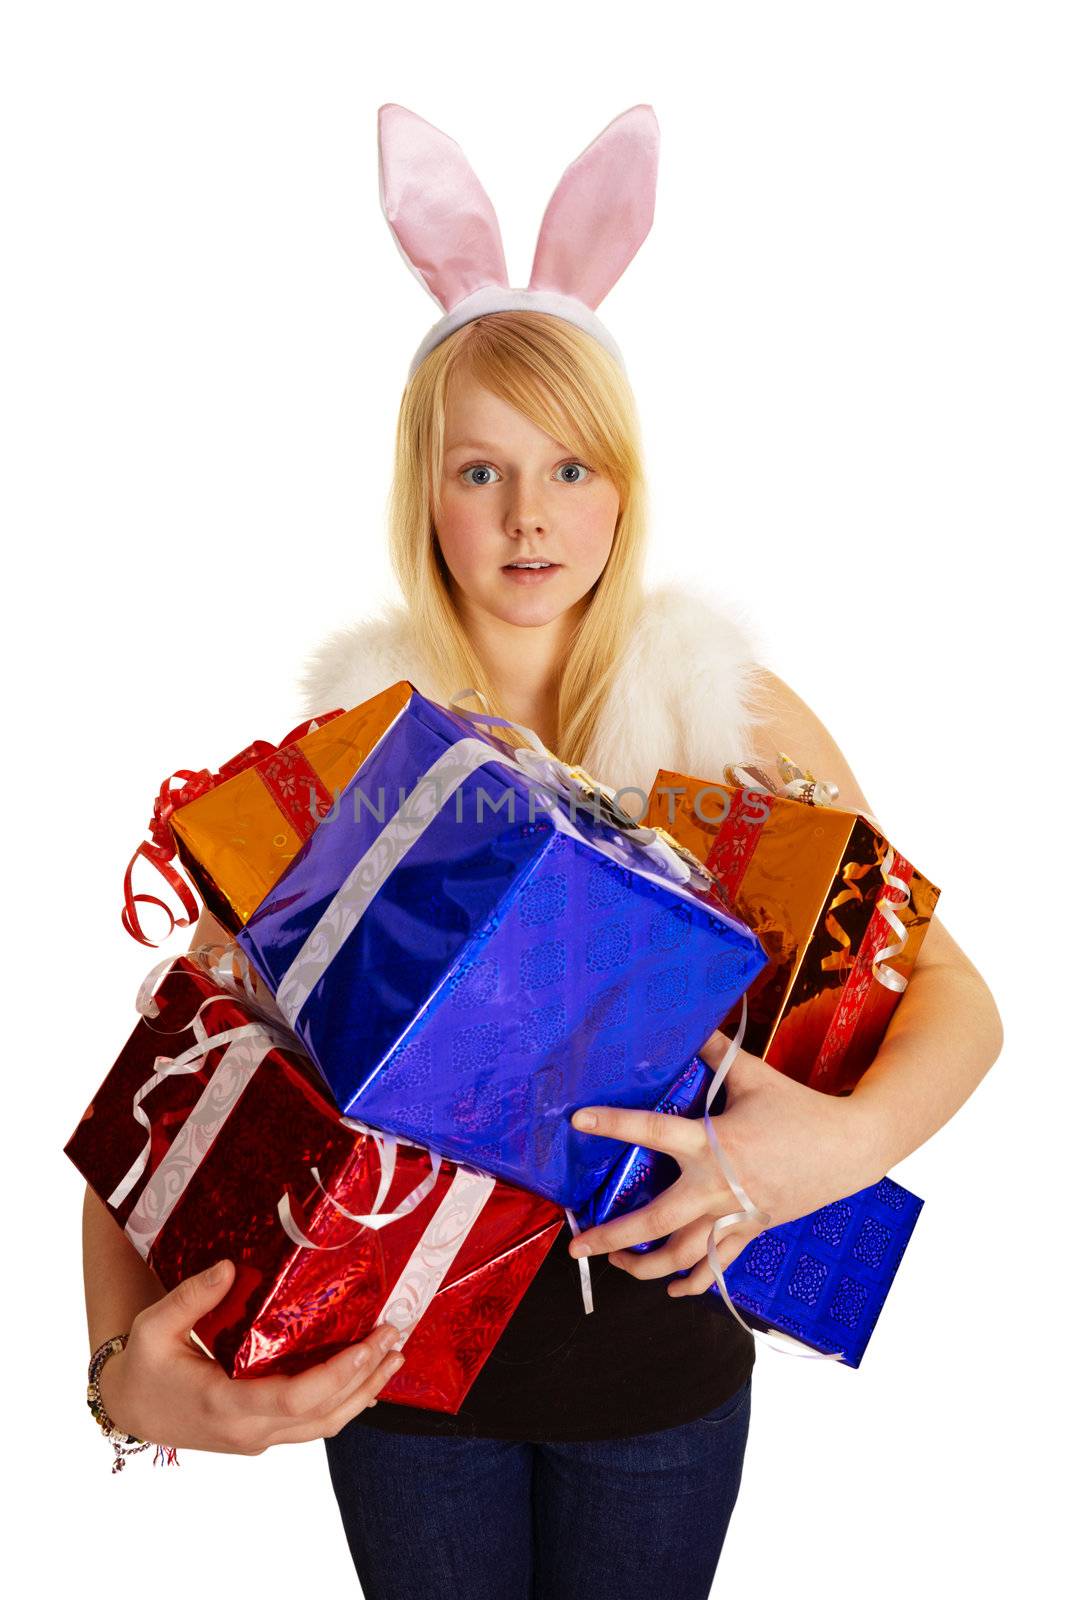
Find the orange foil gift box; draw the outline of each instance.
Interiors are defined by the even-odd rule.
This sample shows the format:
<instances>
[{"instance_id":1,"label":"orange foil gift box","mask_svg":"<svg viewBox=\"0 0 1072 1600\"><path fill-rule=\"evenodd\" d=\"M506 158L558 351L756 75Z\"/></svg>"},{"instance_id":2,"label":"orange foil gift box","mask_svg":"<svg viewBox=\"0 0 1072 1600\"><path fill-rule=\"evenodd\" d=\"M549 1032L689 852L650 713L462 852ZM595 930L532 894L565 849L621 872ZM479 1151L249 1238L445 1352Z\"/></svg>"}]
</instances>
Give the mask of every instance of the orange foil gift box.
<instances>
[{"instance_id":1,"label":"orange foil gift box","mask_svg":"<svg viewBox=\"0 0 1072 1600\"><path fill-rule=\"evenodd\" d=\"M229 932L237 933L275 884L415 690L405 679L349 711L333 710L292 730L278 746L258 739L217 771L181 769L163 780L149 825L150 837L137 848L126 871L122 919L127 931L143 945L161 943L147 937L141 924L138 904L155 904L171 921L167 933L196 921L199 909L187 882L172 864L177 855L206 907ZM133 892L132 874L140 857L152 864L183 905L187 917L176 917L158 896Z\"/></svg>"},{"instance_id":2,"label":"orange foil gift box","mask_svg":"<svg viewBox=\"0 0 1072 1600\"><path fill-rule=\"evenodd\" d=\"M725 904L758 935L770 962L749 988L743 1047L796 1080L829 1093L849 1093L873 1060L918 955L940 892L888 841L871 818L824 803L824 795L836 795L836 787L819 784L783 757L779 764L785 782L780 792L759 768L725 768L723 783L660 769L652 788L645 822L663 826L705 863ZM739 1021L739 1005L721 1026L732 1035ZM741 771L756 782L733 781Z\"/></svg>"}]
</instances>

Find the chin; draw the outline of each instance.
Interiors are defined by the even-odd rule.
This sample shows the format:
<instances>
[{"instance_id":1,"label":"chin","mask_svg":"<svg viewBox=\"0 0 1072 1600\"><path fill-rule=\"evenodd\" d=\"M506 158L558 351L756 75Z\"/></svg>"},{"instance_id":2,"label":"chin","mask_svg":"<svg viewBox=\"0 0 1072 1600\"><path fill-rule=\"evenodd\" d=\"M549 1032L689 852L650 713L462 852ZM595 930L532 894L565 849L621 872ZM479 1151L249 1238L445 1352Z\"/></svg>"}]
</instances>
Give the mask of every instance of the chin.
<instances>
[{"instance_id":1,"label":"chin","mask_svg":"<svg viewBox=\"0 0 1072 1600\"><path fill-rule=\"evenodd\" d=\"M502 621L523 627L543 626L554 621L572 609L577 603L577 597L570 596L565 598L533 593L525 595L509 596L497 599L489 608Z\"/></svg>"}]
</instances>

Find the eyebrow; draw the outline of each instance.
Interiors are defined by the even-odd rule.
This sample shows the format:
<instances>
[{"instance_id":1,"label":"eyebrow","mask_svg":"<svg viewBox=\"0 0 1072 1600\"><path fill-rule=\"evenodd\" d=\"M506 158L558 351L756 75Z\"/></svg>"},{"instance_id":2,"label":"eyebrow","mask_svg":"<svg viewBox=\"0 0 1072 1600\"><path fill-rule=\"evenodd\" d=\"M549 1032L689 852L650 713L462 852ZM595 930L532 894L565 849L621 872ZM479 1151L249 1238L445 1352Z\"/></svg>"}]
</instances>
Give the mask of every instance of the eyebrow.
<instances>
[{"instance_id":1,"label":"eyebrow","mask_svg":"<svg viewBox=\"0 0 1072 1600\"><path fill-rule=\"evenodd\" d=\"M490 455L495 455L501 453L502 447L478 441L461 441L444 446L444 456L460 451L473 452Z\"/></svg>"}]
</instances>

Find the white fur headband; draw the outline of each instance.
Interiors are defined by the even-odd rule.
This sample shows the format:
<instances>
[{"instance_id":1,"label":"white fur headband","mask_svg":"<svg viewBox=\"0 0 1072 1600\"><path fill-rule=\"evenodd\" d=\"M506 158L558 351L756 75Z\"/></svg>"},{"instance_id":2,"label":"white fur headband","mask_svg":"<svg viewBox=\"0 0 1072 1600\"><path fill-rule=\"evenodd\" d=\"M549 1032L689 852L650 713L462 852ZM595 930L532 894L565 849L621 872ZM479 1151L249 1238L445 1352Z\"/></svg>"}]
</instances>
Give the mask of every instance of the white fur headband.
<instances>
[{"instance_id":1,"label":"white fur headband","mask_svg":"<svg viewBox=\"0 0 1072 1600\"><path fill-rule=\"evenodd\" d=\"M402 106L387 102L378 111L380 205L406 264L445 313L423 339L409 367L410 379L429 351L467 321L496 310L523 309L559 316L591 334L624 369L623 355L594 311L636 254L652 224L659 148L659 127L651 105L636 105L615 118L564 171L543 216L528 287L509 287L499 223L490 200L456 141Z\"/></svg>"}]
</instances>

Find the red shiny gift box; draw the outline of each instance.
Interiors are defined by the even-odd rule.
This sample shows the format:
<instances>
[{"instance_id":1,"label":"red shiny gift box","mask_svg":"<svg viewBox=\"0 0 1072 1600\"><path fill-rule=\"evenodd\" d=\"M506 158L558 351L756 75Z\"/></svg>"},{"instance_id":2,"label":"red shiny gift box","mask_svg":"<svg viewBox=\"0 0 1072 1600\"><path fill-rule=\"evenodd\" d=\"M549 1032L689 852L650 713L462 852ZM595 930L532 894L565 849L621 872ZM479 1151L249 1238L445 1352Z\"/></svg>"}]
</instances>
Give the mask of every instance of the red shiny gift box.
<instances>
[{"instance_id":1,"label":"red shiny gift box","mask_svg":"<svg viewBox=\"0 0 1072 1600\"><path fill-rule=\"evenodd\" d=\"M167 970L151 998L144 984L137 1026L64 1149L167 1289L226 1255L238 1269L230 1291L194 1328L199 1339L233 1377L300 1372L390 1321L403 1335L406 1362L380 1391L385 1400L456 1413L564 1221L561 1209L536 1196L341 1116L317 1072L283 1024L188 958L180 957Z\"/></svg>"}]
</instances>

